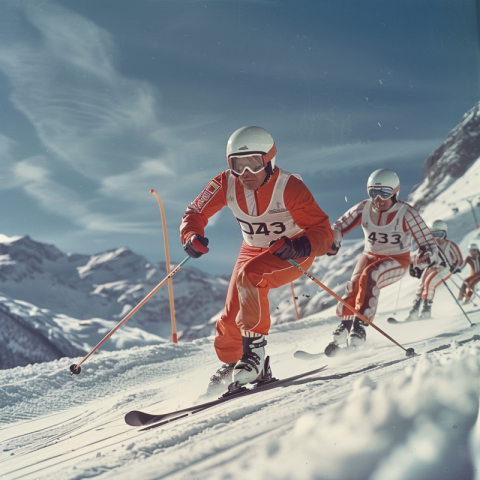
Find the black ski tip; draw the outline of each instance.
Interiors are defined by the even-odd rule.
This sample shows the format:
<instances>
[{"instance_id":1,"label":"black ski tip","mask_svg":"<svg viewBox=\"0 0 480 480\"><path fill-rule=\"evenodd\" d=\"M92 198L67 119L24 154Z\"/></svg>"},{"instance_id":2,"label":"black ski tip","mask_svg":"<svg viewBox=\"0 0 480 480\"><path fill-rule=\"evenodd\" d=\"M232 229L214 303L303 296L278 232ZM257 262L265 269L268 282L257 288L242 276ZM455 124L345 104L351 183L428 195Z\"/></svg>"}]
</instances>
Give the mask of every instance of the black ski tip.
<instances>
[{"instance_id":1,"label":"black ski tip","mask_svg":"<svg viewBox=\"0 0 480 480\"><path fill-rule=\"evenodd\" d=\"M406 356L409 357L415 356L416 354L413 348L408 348L406 351Z\"/></svg>"},{"instance_id":2,"label":"black ski tip","mask_svg":"<svg viewBox=\"0 0 480 480\"><path fill-rule=\"evenodd\" d=\"M72 364L70 367L71 375L75 374L76 375L80 374L81 372L81 367L76 364Z\"/></svg>"},{"instance_id":3,"label":"black ski tip","mask_svg":"<svg viewBox=\"0 0 480 480\"><path fill-rule=\"evenodd\" d=\"M399 323L395 318L391 317L390 316L387 320L388 323Z\"/></svg>"},{"instance_id":4,"label":"black ski tip","mask_svg":"<svg viewBox=\"0 0 480 480\"><path fill-rule=\"evenodd\" d=\"M336 344L332 342L326 347L324 352L327 357L332 357L337 355L341 351L341 347L340 347Z\"/></svg>"}]
</instances>

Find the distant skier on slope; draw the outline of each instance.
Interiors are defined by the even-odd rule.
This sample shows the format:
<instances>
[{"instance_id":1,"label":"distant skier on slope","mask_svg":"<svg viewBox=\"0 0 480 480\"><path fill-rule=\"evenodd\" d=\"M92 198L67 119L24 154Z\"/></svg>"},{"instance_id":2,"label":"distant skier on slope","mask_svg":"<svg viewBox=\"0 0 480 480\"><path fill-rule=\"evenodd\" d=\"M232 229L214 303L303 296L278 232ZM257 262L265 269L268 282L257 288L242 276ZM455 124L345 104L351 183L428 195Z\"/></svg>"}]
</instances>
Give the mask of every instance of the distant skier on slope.
<instances>
[{"instance_id":1,"label":"distant skier on slope","mask_svg":"<svg viewBox=\"0 0 480 480\"><path fill-rule=\"evenodd\" d=\"M447 239L448 230L447 225L443 220L437 220L432 223L431 230L439 247L439 257L438 262L434 265L430 265L423 273L413 266L409 269L411 275L421 279L421 283L416 292L416 297L412 307L406 320L431 319L431 310L436 288L450 277L454 273L460 272L463 260L459 247L452 241ZM419 316L419 310L423 300L423 305L421 314Z\"/></svg>"},{"instance_id":2,"label":"distant skier on slope","mask_svg":"<svg viewBox=\"0 0 480 480\"><path fill-rule=\"evenodd\" d=\"M356 265L350 281L346 284L344 300L372 322L377 309L380 289L398 281L409 267L411 242L412 236L419 247L419 253L416 258L416 265L423 269L437 261L437 247L434 237L418 213L413 207L399 199L400 181L396 173L387 169L380 169L373 172L368 179L367 184L368 199L361 202L350 209L332 225L334 243L327 255L335 255L340 247L343 236L361 225L365 235L365 248ZM333 333L332 341L324 351L329 356L334 355L339 345L345 343L349 346L358 346L366 340L365 323L356 316L353 311L339 303L337 307L337 314L341 322Z\"/></svg>"},{"instance_id":3,"label":"distant skier on slope","mask_svg":"<svg viewBox=\"0 0 480 480\"><path fill-rule=\"evenodd\" d=\"M227 160L229 169L215 177L187 209L180 228L181 240L188 255L195 259L208 252L208 240L204 236L204 230L209 218L226 206L230 207L238 222L244 239L231 278L224 310L216 325L215 349L218 357L224 364L211 378L207 393L217 393L232 382L237 386L265 381L271 374L265 355L266 336L270 327L270 315L268 297L269 290L289 283L301 276L301 272L285 260L294 259L306 270L311 266L315 257L326 254L333 241L328 216L319 208L312 195L300 177L275 166L276 145L270 134L260 127L251 126L241 128L233 133L227 142Z\"/></svg>"},{"instance_id":4,"label":"distant skier on slope","mask_svg":"<svg viewBox=\"0 0 480 480\"><path fill-rule=\"evenodd\" d=\"M460 291L458 299L460 300L464 300L464 304L465 303L469 302L474 293L476 285L480 282L480 261L479 248L476 243L473 243L468 246L469 251L469 255L465 258L465 261L461 268L462 269L468 264L471 268L471 274L465 279Z\"/></svg>"}]
</instances>

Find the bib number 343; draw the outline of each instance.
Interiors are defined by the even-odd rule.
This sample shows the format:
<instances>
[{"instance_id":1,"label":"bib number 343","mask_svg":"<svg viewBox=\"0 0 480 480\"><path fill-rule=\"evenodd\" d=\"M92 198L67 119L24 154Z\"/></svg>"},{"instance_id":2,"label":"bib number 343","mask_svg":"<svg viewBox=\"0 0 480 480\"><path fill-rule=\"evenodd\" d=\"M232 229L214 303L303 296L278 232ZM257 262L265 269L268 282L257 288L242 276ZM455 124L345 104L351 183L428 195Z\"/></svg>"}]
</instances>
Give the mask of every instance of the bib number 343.
<instances>
[{"instance_id":1,"label":"bib number 343","mask_svg":"<svg viewBox=\"0 0 480 480\"><path fill-rule=\"evenodd\" d=\"M243 232L249 235L263 235L267 236L272 233L277 235L285 232L286 228L283 222L274 222L269 224L262 222L247 222L238 218L236 218Z\"/></svg>"}]
</instances>

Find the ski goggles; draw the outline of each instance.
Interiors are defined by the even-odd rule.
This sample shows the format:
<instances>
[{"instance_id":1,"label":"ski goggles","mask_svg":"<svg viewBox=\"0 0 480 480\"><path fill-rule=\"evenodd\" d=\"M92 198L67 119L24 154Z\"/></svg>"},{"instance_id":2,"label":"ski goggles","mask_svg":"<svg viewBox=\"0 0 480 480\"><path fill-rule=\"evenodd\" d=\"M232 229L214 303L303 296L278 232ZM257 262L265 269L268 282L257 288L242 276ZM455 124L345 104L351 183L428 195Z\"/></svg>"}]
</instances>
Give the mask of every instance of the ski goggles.
<instances>
[{"instance_id":1,"label":"ski goggles","mask_svg":"<svg viewBox=\"0 0 480 480\"><path fill-rule=\"evenodd\" d=\"M374 199L378 196L385 200L393 196L393 189L388 187L370 187L368 190L368 194L370 198Z\"/></svg>"},{"instance_id":2,"label":"ski goggles","mask_svg":"<svg viewBox=\"0 0 480 480\"><path fill-rule=\"evenodd\" d=\"M446 238L447 232L442 230L437 230L439 231L432 231L432 233L435 238L442 239Z\"/></svg>"},{"instance_id":3,"label":"ski goggles","mask_svg":"<svg viewBox=\"0 0 480 480\"><path fill-rule=\"evenodd\" d=\"M470 253L477 253L478 255L479 251L479 248L475 247L471 248L469 250Z\"/></svg>"},{"instance_id":4,"label":"ski goggles","mask_svg":"<svg viewBox=\"0 0 480 480\"><path fill-rule=\"evenodd\" d=\"M266 165L263 154L251 154L249 155L239 156L233 155L227 158L229 168L231 169L233 173L239 176L246 172L244 171L248 169L251 173L255 174L265 169Z\"/></svg>"}]
</instances>

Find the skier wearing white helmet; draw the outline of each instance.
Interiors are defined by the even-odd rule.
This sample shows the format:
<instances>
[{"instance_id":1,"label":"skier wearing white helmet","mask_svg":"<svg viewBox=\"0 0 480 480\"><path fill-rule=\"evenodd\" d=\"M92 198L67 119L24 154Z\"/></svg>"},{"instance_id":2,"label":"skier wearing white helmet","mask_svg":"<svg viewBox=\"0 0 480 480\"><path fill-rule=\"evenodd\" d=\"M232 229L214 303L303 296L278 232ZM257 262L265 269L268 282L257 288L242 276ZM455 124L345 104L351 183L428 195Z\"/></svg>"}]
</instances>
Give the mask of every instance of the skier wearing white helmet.
<instances>
[{"instance_id":1,"label":"skier wearing white helmet","mask_svg":"<svg viewBox=\"0 0 480 480\"><path fill-rule=\"evenodd\" d=\"M196 258L208 252L208 243L204 231L210 217L226 206L230 208L239 224L244 239L231 278L224 310L217 321L214 345L218 357L224 364L211 378L207 393L216 394L228 387L232 391L245 384L266 382L271 379L269 361L265 354L266 337L269 332L270 322L268 295L269 290L290 283L302 274L286 260L294 259L306 270L311 266L314 258L327 252L333 240L328 217L318 206L310 192L300 177L275 166L276 146L270 134L262 128L254 126L239 128L230 137L227 144L227 161L229 169L215 177L187 209L180 228L181 241L189 256Z\"/></svg>"},{"instance_id":2,"label":"skier wearing white helmet","mask_svg":"<svg viewBox=\"0 0 480 480\"><path fill-rule=\"evenodd\" d=\"M472 243L468 246L469 252L466 258L464 263L461 268L462 268L468 264L471 268L471 272L469 276L465 279L462 285L461 290L459 294L459 300L463 300L465 303L469 302L475 291L475 287L480 281L480 257L478 244Z\"/></svg>"},{"instance_id":3,"label":"skier wearing white helmet","mask_svg":"<svg viewBox=\"0 0 480 480\"><path fill-rule=\"evenodd\" d=\"M414 207L398 199L401 184L396 173L388 169L378 169L371 174L367 182L367 190L369 198L352 207L332 225L334 243L327 255L335 255L340 247L343 236L359 226L363 228L365 239L365 248L357 263L350 280L346 285L344 300L372 322L378 306L380 289L398 281L409 267L411 242L412 238L419 245L419 253L416 258L416 264L423 268L436 261L437 247L434 237ZM364 328L367 324L358 318L352 310L339 303L337 309L337 314L341 322L333 333L332 341L324 351L329 356L333 356L342 344L355 347L366 341L366 333Z\"/></svg>"},{"instance_id":4,"label":"skier wearing white helmet","mask_svg":"<svg viewBox=\"0 0 480 480\"><path fill-rule=\"evenodd\" d=\"M416 292L416 297L412 307L406 320L431 319L431 310L436 288L450 277L454 273L460 272L463 263L463 259L459 247L452 241L447 239L448 229L447 224L442 220L435 220L430 227L439 249L439 260L435 265L431 265L422 272L417 267L411 266L410 273L413 277L421 278L421 283ZM423 302L422 312L419 314L420 307Z\"/></svg>"}]
</instances>

